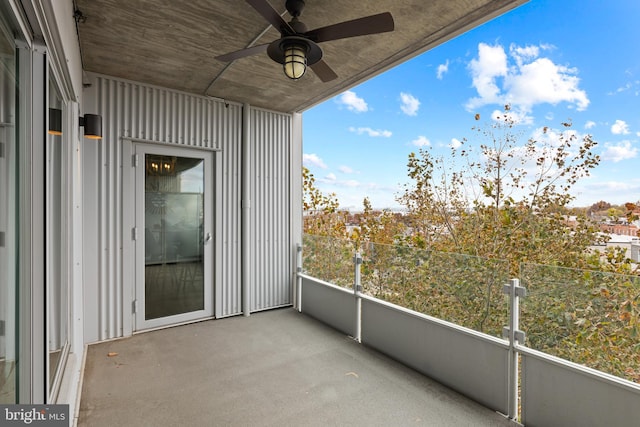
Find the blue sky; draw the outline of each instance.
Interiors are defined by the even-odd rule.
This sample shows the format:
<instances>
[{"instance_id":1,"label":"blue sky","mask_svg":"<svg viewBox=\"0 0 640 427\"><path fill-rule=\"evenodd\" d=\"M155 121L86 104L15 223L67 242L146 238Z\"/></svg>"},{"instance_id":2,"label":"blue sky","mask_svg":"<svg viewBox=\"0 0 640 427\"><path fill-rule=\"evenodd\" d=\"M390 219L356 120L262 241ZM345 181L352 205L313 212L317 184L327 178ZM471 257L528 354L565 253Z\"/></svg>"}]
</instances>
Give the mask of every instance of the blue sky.
<instances>
[{"instance_id":1,"label":"blue sky","mask_svg":"<svg viewBox=\"0 0 640 427\"><path fill-rule=\"evenodd\" d=\"M363 197L368 197L375 208L399 208L395 200L408 180L406 166L409 153L427 147L435 156L446 155L464 137L473 143L476 112L488 119L508 102L518 118L525 140L546 126L559 130L563 121L571 121L578 135L591 134L598 144L595 150L601 157L600 165L574 188L572 206L588 206L600 200L616 204L640 201L639 149L640 145L640 0L532 0L526 4L303 113L304 163L316 177L317 187L325 193L336 193L342 209L361 210Z\"/></svg>"}]
</instances>

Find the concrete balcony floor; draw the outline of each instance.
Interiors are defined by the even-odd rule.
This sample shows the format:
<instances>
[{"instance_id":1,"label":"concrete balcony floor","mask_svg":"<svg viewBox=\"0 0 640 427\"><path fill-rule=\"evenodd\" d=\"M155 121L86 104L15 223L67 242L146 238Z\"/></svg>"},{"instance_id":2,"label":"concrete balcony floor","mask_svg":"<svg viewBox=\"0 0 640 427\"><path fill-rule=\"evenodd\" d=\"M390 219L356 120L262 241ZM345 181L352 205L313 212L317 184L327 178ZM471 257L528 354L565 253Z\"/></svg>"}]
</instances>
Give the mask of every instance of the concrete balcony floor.
<instances>
[{"instance_id":1,"label":"concrete balcony floor","mask_svg":"<svg viewBox=\"0 0 640 427\"><path fill-rule=\"evenodd\" d=\"M367 347L309 317L289 308L256 313L247 318L237 317L203 322L144 333L128 338L89 346L83 383L78 426L319 426L333 425L370 426L514 426L513 422Z\"/></svg>"}]
</instances>

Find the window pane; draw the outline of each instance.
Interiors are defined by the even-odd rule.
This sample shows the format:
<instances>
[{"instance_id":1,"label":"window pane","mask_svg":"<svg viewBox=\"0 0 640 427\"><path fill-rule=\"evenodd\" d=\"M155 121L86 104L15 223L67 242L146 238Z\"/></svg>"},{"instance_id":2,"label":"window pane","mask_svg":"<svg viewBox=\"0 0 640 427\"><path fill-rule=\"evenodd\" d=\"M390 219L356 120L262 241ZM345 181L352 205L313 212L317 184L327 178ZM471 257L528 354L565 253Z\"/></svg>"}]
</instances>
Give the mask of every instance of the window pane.
<instances>
[{"instance_id":1,"label":"window pane","mask_svg":"<svg viewBox=\"0 0 640 427\"><path fill-rule=\"evenodd\" d=\"M49 369L48 368L50 393L55 394L57 384L55 380L58 373L64 365L65 348L68 344L68 276L66 268L66 249L68 245L66 227L68 219L64 209L67 205L64 174L64 147L69 144L68 137L63 128L64 106L54 81L50 80L49 85L49 99L48 132L46 151L46 210L47 274L46 274Z\"/></svg>"},{"instance_id":2,"label":"window pane","mask_svg":"<svg viewBox=\"0 0 640 427\"><path fill-rule=\"evenodd\" d=\"M16 210L16 184L15 107L16 73L14 45L7 32L3 31L2 16L0 16L0 404L16 403L16 317L16 269L17 251L15 231L17 227Z\"/></svg>"}]
</instances>

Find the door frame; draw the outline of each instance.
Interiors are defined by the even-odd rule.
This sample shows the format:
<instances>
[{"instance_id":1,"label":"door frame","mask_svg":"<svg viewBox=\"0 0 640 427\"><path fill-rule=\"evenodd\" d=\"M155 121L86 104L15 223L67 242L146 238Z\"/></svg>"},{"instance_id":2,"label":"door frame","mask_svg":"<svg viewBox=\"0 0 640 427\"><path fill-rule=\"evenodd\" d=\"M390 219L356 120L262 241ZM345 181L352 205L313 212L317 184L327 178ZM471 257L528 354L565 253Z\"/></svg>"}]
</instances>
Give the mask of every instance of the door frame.
<instances>
[{"instance_id":1,"label":"door frame","mask_svg":"<svg viewBox=\"0 0 640 427\"><path fill-rule=\"evenodd\" d=\"M215 317L218 288L219 266L219 216L217 208L221 190L219 160L216 150L211 150L167 144L150 143L146 141L129 140L128 145L132 156L129 193L129 199L132 203L125 209L132 224L132 238L133 248L129 267L132 271L131 290L131 333L139 332L193 322ZM203 261L204 265L205 309L197 311L148 320L144 319L145 266L144 205L144 163L146 153L172 155L186 157L197 157L205 159L205 196L204 200L205 224L204 236L211 233L211 239L204 247ZM122 150L125 155L128 150Z\"/></svg>"}]
</instances>

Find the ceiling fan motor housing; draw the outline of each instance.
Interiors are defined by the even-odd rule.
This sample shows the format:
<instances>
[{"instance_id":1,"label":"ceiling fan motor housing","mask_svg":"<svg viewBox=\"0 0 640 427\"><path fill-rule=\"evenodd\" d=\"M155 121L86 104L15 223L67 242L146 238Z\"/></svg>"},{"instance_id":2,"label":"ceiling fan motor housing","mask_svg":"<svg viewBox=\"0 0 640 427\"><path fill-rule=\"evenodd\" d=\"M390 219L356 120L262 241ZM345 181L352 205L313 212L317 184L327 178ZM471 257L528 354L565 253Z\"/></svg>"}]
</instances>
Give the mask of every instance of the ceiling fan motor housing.
<instances>
[{"instance_id":1,"label":"ceiling fan motor housing","mask_svg":"<svg viewBox=\"0 0 640 427\"><path fill-rule=\"evenodd\" d=\"M294 30L296 34L303 34L307 32L308 30L307 26L296 17L295 17L289 22L289 26Z\"/></svg>"},{"instance_id":2,"label":"ceiling fan motor housing","mask_svg":"<svg viewBox=\"0 0 640 427\"><path fill-rule=\"evenodd\" d=\"M285 6L290 15L295 18L301 15L304 8L305 4L304 0L286 0Z\"/></svg>"},{"instance_id":3,"label":"ceiling fan motor housing","mask_svg":"<svg viewBox=\"0 0 640 427\"><path fill-rule=\"evenodd\" d=\"M276 62L284 64L285 60L284 53L287 46L293 44L306 46L306 57L307 65L312 65L320 61L323 55L322 49L314 42L304 37L298 36L286 36L277 40L276 40L269 44L267 51L270 58Z\"/></svg>"}]
</instances>

